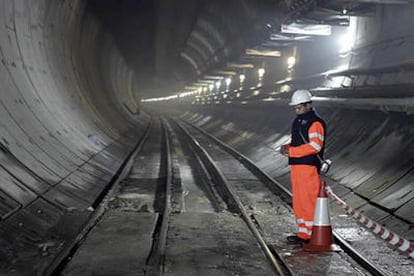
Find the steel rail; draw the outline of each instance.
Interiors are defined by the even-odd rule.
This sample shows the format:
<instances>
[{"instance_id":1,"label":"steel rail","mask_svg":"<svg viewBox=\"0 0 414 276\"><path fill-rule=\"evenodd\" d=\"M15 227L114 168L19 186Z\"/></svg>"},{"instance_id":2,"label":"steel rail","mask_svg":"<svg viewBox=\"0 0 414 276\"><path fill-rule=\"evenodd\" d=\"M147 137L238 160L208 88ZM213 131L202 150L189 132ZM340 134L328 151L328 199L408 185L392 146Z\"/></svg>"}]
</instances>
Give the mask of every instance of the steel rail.
<instances>
[{"instance_id":1,"label":"steel rail","mask_svg":"<svg viewBox=\"0 0 414 276\"><path fill-rule=\"evenodd\" d=\"M281 183L274 179L268 174L261 169L256 166L253 161L241 153L229 146L219 139L208 133L202 129L187 122L183 120L183 122L204 134L205 135L215 142L224 150L237 159L249 169L254 174L260 179L264 179L275 186L280 189L284 192L291 197L292 196L291 192L284 187ZM387 275L384 271L363 256L354 248L348 243L338 234L333 231L332 235L334 236L335 242L339 244L342 249L356 261L369 272L376 276L383 276Z\"/></svg>"},{"instance_id":2,"label":"steel rail","mask_svg":"<svg viewBox=\"0 0 414 276\"><path fill-rule=\"evenodd\" d=\"M233 190L230 184L222 172L208 153L194 137L178 122L176 122L178 126L182 129L189 139L194 146L206 166L210 168L227 190L232 199L235 203L237 208L243 219L252 233L255 237L265 254L275 272L279 275L284 275L286 274L276 259L274 255L270 249L267 245L254 223L250 218L241 201L237 195Z\"/></svg>"},{"instance_id":3,"label":"steel rail","mask_svg":"<svg viewBox=\"0 0 414 276\"><path fill-rule=\"evenodd\" d=\"M171 196L171 190L173 174L170 140L166 126L165 119L161 119L163 134L163 145L161 162L165 163L164 171L165 173L165 180L164 201L163 212L158 217L155 230L153 236L153 243L151 251L147 259L145 269L145 275L150 276L163 275L164 269L166 245L169 223L169 218L171 211L171 204L170 200Z\"/></svg>"},{"instance_id":4,"label":"steel rail","mask_svg":"<svg viewBox=\"0 0 414 276\"><path fill-rule=\"evenodd\" d=\"M153 125L153 121L151 120L148 125L143 136L139 140L134 148L130 153L107 185L104 190L106 191L105 195L100 194L99 198L102 200L99 202L94 202L96 207L95 207L90 219L77 236L61 251L56 255L49 266L40 274L45 276L54 275L60 275L60 273L66 266L70 259L76 252L81 242L85 239L88 234L96 225L105 213L106 211L106 206L109 201L110 196L122 180L126 177L132 166L136 155L141 151L143 146L146 142Z\"/></svg>"},{"instance_id":5,"label":"steel rail","mask_svg":"<svg viewBox=\"0 0 414 276\"><path fill-rule=\"evenodd\" d=\"M223 199L220 195L217 189L214 188L214 183L211 176L202 161L199 155L197 155L191 144L186 143L186 146L192 154L192 160L200 166L195 167L200 175L204 175L198 181L202 180L202 184L207 191L207 194L216 212L221 212L227 208L226 204ZM175 120L170 119L171 123L173 123L175 129L179 131L180 137L187 137L183 129L179 126Z\"/></svg>"}]
</instances>

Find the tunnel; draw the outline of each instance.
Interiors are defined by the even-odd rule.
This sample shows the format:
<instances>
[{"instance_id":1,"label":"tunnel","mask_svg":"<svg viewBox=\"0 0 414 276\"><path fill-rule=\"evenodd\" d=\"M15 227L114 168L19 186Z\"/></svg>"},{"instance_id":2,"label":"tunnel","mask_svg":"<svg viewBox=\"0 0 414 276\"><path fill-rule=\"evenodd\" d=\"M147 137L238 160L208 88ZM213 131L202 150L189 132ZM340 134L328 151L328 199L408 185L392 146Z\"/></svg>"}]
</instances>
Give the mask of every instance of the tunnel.
<instances>
[{"instance_id":1,"label":"tunnel","mask_svg":"<svg viewBox=\"0 0 414 276\"><path fill-rule=\"evenodd\" d=\"M0 275L46 275L51 264L75 240L133 152L154 116L174 116L195 124L245 155L276 180L289 188L289 166L277 149L288 139L295 114L288 104L293 92L298 89L308 89L312 94L315 108L328 124L326 155L333 163L326 177L336 192L355 208L408 239L414 239L414 115L413 79L414 65L414 27L411 23L414 7L413 1L308 0L220 1L188 0L184 1L36 0L1 0L0 5L1 26L0 31L0 113L0 179Z\"/></svg>"}]
</instances>

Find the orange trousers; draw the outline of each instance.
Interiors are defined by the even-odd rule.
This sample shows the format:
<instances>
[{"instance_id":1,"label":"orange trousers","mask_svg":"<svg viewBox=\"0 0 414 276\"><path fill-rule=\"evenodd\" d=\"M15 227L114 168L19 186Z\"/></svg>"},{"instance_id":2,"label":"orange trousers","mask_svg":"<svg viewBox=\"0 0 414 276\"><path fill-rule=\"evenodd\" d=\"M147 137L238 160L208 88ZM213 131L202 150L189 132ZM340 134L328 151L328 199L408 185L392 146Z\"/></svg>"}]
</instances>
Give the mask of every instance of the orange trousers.
<instances>
[{"instance_id":1,"label":"orange trousers","mask_svg":"<svg viewBox=\"0 0 414 276\"><path fill-rule=\"evenodd\" d=\"M304 165L291 165L291 174L292 196L292 202L297 225L297 236L303 239L310 239L312 234L313 221L315 208L320 186L320 178L316 166Z\"/></svg>"}]
</instances>

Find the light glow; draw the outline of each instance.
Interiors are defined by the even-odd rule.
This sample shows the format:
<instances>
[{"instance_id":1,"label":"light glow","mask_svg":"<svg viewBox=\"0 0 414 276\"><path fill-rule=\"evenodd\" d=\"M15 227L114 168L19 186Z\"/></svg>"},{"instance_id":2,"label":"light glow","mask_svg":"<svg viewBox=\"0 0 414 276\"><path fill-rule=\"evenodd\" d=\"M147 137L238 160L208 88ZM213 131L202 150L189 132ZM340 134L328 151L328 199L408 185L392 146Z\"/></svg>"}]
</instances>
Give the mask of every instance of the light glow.
<instances>
[{"instance_id":1,"label":"light glow","mask_svg":"<svg viewBox=\"0 0 414 276\"><path fill-rule=\"evenodd\" d=\"M349 26L347 27L347 31L339 40L340 49L340 53L345 53L351 51L352 48L355 42L356 36L356 32L357 18L355 17L350 17L349 22Z\"/></svg>"},{"instance_id":2,"label":"light glow","mask_svg":"<svg viewBox=\"0 0 414 276\"><path fill-rule=\"evenodd\" d=\"M260 68L259 67L258 72L259 79L262 79L265 73L265 69L264 68Z\"/></svg>"},{"instance_id":3,"label":"light glow","mask_svg":"<svg viewBox=\"0 0 414 276\"><path fill-rule=\"evenodd\" d=\"M178 97L178 95L174 95L166 97L152 98L146 99L142 99L141 102L152 102L165 101L175 99L179 98Z\"/></svg>"},{"instance_id":4,"label":"light glow","mask_svg":"<svg viewBox=\"0 0 414 276\"><path fill-rule=\"evenodd\" d=\"M243 83L245 80L246 76L244 74L240 74L239 79L240 79L240 83Z\"/></svg>"},{"instance_id":5,"label":"light glow","mask_svg":"<svg viewBox=\"0 0 414 276\"><path fill-rule=\"evenodd\" d=\"M219 90L221 85L221 81L217 81L215 84L217 90Z\"/></svg>"},{"instance_id":6,"label":"light glow","mask_svg":"<svg viewBox=\"0 0 414 276\"><path fill-rule=\"evenodd\" d=\"M295 66L296 62L296 57L292 56L290 56L287 60L287 64L289 69L291 69Z\"/></svg>"}]
</instances>

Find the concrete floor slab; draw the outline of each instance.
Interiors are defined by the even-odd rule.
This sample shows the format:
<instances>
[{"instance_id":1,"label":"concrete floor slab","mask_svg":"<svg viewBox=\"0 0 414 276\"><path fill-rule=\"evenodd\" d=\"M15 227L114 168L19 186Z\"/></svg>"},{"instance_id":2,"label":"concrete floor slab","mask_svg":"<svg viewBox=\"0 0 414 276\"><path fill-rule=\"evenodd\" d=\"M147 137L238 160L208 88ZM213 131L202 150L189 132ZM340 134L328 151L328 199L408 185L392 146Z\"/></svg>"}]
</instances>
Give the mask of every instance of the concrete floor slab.
<instances>
[{"instance_id":1,"label":"concrete floor slab","mask_svg":"<svg viewBox=\"0 0 414 276\"><path fill-rule=\"evenodd\" d=\"M130 212L108 211L82 244L70 263L64 270L62 275L144 275L145 263L151 249L152 235L156 218L155 214Z\"/></svg>"},{"instance_id":2,"label":"concrete floor slab","mask_svg":"<svg viewBox=\"0 0 414 276\"><path fill-rule=\"evenodd\" d=\"M244 222L241 218L229 213L181 213L171 217L167 243L167 248L165 264L165 271L164 275L172 276L199 275L197 276L212 275L273 275L274 273L269 263L257 242Z\"/></svg>"}]
</instances>

